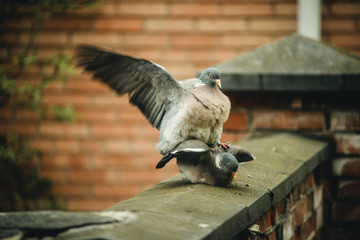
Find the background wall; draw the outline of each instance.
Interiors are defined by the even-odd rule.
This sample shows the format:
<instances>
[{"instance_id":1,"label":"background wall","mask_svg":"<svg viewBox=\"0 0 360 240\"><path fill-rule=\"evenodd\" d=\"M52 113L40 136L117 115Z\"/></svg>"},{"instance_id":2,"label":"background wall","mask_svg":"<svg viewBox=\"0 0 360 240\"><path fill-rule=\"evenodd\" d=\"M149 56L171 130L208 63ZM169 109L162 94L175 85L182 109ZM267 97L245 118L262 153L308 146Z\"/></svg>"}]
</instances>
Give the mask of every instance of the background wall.
<instances>
[{"instance_id":1,"label":"background wall","mask_svg":"<svg viewBox=\"0 0 360 240\"><path fill-rule=\"evenodd\" d=\"M164 0L130 1L104 0L92 9L83 10L66 15L58 15L45 22L43 32L36 41L37 51L40 58L48 58L54 53L61 51L72 54L75 46L81 43L87 43L117 50L123 53L152 60L164 66L178 79L190 78L203 68L231 58L296 31L296 0L248 1L214 0L208 1L184 0L168 1ZM79 74L67 82L52 85L43 97L44 104L72 104L80 119L73 124L59 123L51 120L39 121L35 114L24 110L13 111L10 106L0 109L0 133L16 132L30 140L31 144L41 150L42 155L39 165L40 174L53 180L56 192L67 210L101 210L138 193L161 180L178 172L176 164L172 163L162 170L156 170L155 166L161 155L154 149L159 137L158 132L149 125L139 111L134 107L129 105L127 96L118 97L105 86L90 79L89 75L81 74L79 69ZM355 54L360 54L360 3L356 1L337 1L323 1L323 28L322 35L324 42L344 48ZM255 130L274 129L272 125L268 126L261 116L265 114L269 120L274 117L261 107L249 116L249 110L235 109L226 125L222 141L236 141L247 136ZM2 59L10 59L27 40L29 24L25 9L22 17L10 24L1 41L6 44L0 52ZM282 112L280 117L290 124L309 124L309 129L327 129L323 115L316 112L306 112L305 116L315 121L296 122L297 114L292 112ZM354 114L359 127L359 112L352 113L333 112L330 118L346 120ZM37 81L38 69L33 68L24 73L22 81ZM291 125L277 130L297 130L302 129ZM338 139L347 139L347 135L339 134ZM335 122L330 128L337 128ZM357 134L354 142L359 142Z\"/></svg>"}]
</instances>

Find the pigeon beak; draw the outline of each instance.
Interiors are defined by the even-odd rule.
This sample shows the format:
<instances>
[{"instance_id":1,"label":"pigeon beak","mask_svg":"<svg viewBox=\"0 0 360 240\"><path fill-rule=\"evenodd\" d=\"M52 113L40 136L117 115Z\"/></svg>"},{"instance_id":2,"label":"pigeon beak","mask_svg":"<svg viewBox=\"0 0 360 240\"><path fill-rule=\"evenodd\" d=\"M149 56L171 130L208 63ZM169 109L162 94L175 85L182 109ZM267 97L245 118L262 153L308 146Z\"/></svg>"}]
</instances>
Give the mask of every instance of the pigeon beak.
<instances>
[{"instance_id":1,"label":"pigeon beak","mask_svg":"<svg viewBox=\"0 0 360 240\"><path fill-rule=\"evenodd\" d=\"M222 88L221 82L219 78L218 80L217 78L216 83L219 87L220 88Z\"/></svg>"},{"instance_id":2,"label":"pigeon beak","mask_svg":"<svg viewBox=\"0 0 360 240\"><path fill-rule=\"evenodd\" d=\"M233 180L237 179L236 178L236 176L235 172L232 172Z\"/></svg>"}]
</instances>

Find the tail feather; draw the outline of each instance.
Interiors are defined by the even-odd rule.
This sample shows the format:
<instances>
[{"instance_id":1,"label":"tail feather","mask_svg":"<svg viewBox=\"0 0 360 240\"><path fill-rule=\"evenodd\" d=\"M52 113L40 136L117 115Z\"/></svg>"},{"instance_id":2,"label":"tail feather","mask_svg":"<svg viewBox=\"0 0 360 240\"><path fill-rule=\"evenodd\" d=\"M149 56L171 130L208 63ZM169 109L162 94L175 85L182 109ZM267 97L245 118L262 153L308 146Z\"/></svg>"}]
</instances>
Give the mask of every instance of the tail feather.
<instances>
[{"instance_id":1,"label":"tail feather","mask_svg":"<svg viewBox=\"0 0 360 240\"><path fill-rule=\"evenodd\" d=\"M163 168L171 159L175 157L175 155L171 153L169 153L162 158L161 159L156 166L156 169Z\"/></svg>"}]
</instances>

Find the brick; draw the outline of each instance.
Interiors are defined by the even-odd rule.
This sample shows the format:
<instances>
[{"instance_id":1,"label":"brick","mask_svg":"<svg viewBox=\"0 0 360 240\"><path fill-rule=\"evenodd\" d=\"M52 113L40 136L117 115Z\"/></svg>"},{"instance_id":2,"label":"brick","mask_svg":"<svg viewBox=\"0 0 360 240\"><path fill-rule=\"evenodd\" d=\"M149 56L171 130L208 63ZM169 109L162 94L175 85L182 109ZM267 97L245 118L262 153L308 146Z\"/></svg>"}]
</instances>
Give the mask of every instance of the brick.
<instances>
[{"instance_id":1,"label":"brick","mask_svg":"<svg viewBox=\"0 0 360 240\"><path fill-rule=\"evenodd\" d=\"M289 214L288 214L286 219L283 225L282 231L282 235L283 239L291 239L294 234L293 227L292 229L293 222L292 224L293 220L291 219L293 219L291 215Z\"/></svg>"},{"instance_id":2,"label":"brick","mask_svg":"<svg viewBox=\"0 0 360 240\"><path fill-rule=\"evenodd\" d=\"M36 52L37 60L42 61L49 61L53 56L57 56L60 54L65 54L67 53L62 50L61 50L55 46L51 46L53 47L41 48L39 47ZM54 88L54 86L57 86L58 89L61 90L63 89L64 83L63 81L59 82L53 82L49 85L46 87L47 91ZM69 54L68 56L70 56Z\"/></svg>"},{"instance_id":3,"label":"brick","mask_svg":"<svg viewBox=\"0 0 360 240\"><path fill-rule=\"evenodd\" d=\"M176 79L181 80L191 78L193 78L198 71L193 65L189 63L184 62L182 63L181 63L169 65L166 67L167 69Z\"/></svg>"},{"instance_id":4,"label":"brick","mask_svg":"<svg viewBox=\"0 0 360 240\"><path fill-rule=\"evenodd\" d=\"M218 37L214 35L176 35L172 37L172 44L175 46L181 46L194 47L198 48L201 47L205 47L216 46L218 43Z\"/></svg>"},{"instance_id":5,"label":"brick","mask_svg":"<svg viewBox=\"0 0 360 240\"><path fill-rule=\"evenodd\" d=\"M322 29L325 31L339 31L354 30L356 29L356 25L354 20L350 20L346 19L347 20L337 19L323 19L322 24Z\"/></svg>"},{"instance_id":6,"label":"brick","mask_svg":"<svg viewBox=\"0 0 360 240\"><path fill-rule=\"evenodd\" d=\"M119 123L123 124L127 124L128 122L135 123L135 122L141 124L149 124L146 119L138 109L133 106L129 106L131 105L128 106L120 109L120 111L117 117Z\"/></svg>"},{"instance_id":7,"label":"brick","mask_svg":"<svg viewBox=\"0 0 360 240\"><path fill-rule=\"evenodd\" d=\"M43 154L41 158L41 165L42 169L49 169L47 170L54 169L87 169L89 164L88 163L88 158L87 156L79 155L57 154Z\"/></svg>"},{"instance_id":8,"label":"brick","mask_svg":"<svg viewBox=\"0 0 360 240\"><path fill-rule=\"evenodd\" d=\"M301 227L300 230L300 234L299 239L312 239L311 236L314 235L315 224L315 220L314 217L310 217Z\"/></svg>"},{"instance_id":9,"label":"brick","mask_svg":"<svg viewBox=\"0 0 360 240\"><path fill-rule=\"evenodd\" d=\"M247 128L248 116L246 112L236 112L232 111L229 116L228 120L224 123L223 128L223 129L228 130L236 130L234 131L246 130Z\"/></svg>"},{"instance_id":10,"label":"brick","mask_svg":"<svg viewBox=\"0 0 360 240\"><path fill-rule=\"evenodd\" d=\"M332 205L332 220L336 222L349 222L360 221L360 206L359 204L346 202L345 203L339 202L334 202Z\"/></svg>"},{"instance_id":11,"label":"brick","mask_svg":"<svg viewBox=\"0 0 360 240\"><path fill-rule=\"evenodd\" d=\"M167 15L168 11L167 5L164 3L137 3L123 2L125 3L120 3L118 13L122 15L133 15L150 16L154 16Z\"/></svg>"},{"instance_id":12,"label":"brick","mask_svg":"<svg viewBox=\"0 0 360 240\"><path fill-rule=\"evenodd\" d=\"M221 43L223 46L224 47L220 50L214 50L212 54L210 59L215 62L213 63L220 62L228 60L237 56L241 54L245 53L245 51L237 49L235 51L234 49L231 45L229 50L225 48L228 47L222 44L223 41L221 39Z\"/></svg>"},{"instance_id":13,"label":"brick","mask_svg":"<svg viewBox=\"0 0 360 240\"><path fill-rule=\"evenodd\" d=\"M356 130L360 130L360 112L356 112L355 111L351 112L332 112L331 117L331 130L346 130L351 131Z\"/></svg>"},{"instance_id":14,"label":"brick","mask_svg":"<svg viewBox=\"0 0 360 240\"><path fill-rule=\"evenodd\" d=\"M115 46L119 44L120 44L120 35L117 33L98 33L80 32L75 32L71 37L71 42L73 45L80 44L92 44L104 46Z\"/></svg>"},{"instance_id":15,"label":"brick","mask_svg":"<svg viewBox=\"0 0 360 240\"><path fill-rule=\"evenodd\" d=\"M155 128L153 128L150 124L146 122L146 125L140 126L138 127L138 131L137 138L145 140L149 140L158 141L160 135L159 131Z\"/></svg>"},{"instance_id":16,"label":"brick","mask_svg":"<svg viewBox=\"0 0 360 240\"><path fill-rule=\"evenodd\" d=\"M256 47L267 44L267 43L271 42L272 38L269 36L225 36L220 38L220 44L226 46L247 46Z\"/></svg>"},{"instance_id":17,"label":"brick","mask_svg":"<svg viewBox=\"0 0 360 240\"><path fill-rule=\"evenodd\" d=\"M249 29L252 31L295 31L296 29L296 20L274 20L268 19L270 20L250 20L249 24Z\"/></svg>"},{"instance_id":18,"label":"brick","mask_svg":"<svg viewBox=\"0 0 360 240\"><path fill-rule=\"evenodd\" d=\"M348 177L360 177L360 158L358 157L354 157L350 158L338 158L333 161L332 167L332 171L335 176Z\"/></svg>"},{"instance_id":19,"label":"brick","mask_svg":"<svg viewBox=\"0 0 360 240\"><path fill-rule=\"evenodd\" d=\"M170 13L171 15L180 16L215 16L219 14L219 6L216 4L198 3L172 3L170 6Z\"/></svg>"},{"instance_id":20,"label":"brick","mask_svg":"<svg viewBox=\"0 0 360 240\"><path fill-rule=\"evenodd\" d=\"M66 96L63 95L65 94L51 93L45 92L43 96L43 103L51 105L52 104L58 105L62 105L69 104L76 107L77 106L86 106L90 104L90 97L86 94L83 95L79 94L66 94Z\"/></svg>"},{"instance_id":21,"label":"brick","mask_svg":"<svg viewBox=\"0 0 360 240\"><path fill-rule=\"evenodd\" d=\"M248 228L251 233L252 231L252 234L260 234L258 233L262 234L264 233L266 229L265 224L266 224L265 221L265 217L267 213L266 211L265 215L261 216L256 222L256 223L251 226L249 227L251 228Z\"/></svg>"},{"instance_id":22,"label":"brick","mask_svg":"<svg viewBox=\"0 0 360 240\"><path fill-rule=\"evenodd\" d=\"M360 13L360 4L358 3L340 3L338 4L333 4L329 7L331 7L331 13L335 15L347 15L345 16L354 15L359 15Z\"/></svg>"},{"instance_id":23,"label":"brick","mask_svg":"<svg viewBox=\"0 0 360 240\"><path fill-rule=\"evenodd\" d=\"M48 178L49 179L55 183L55 184L64 182L65 180L65 174L63 170L39 170L38 173L40 177Z\"/></svg>"},{"instance_id":24,"label":"brick","mask_svg":"<svg viewBox=\"0 0 360 240\"><path fill-rule=\"evenodd\" d=\"M120 181L123 182L139 183L146 182L154 184L164 179L163 178L162 173L158 171L156 173L155 171L151 172L145 171L147 172L139 171L125 171L127 172L123 172L119 173Z\"/></svg>"},{"instance_id":25,"label":"brick","mask_svg":"<svg viewBox=\"0 0 360 240\"><path fill-rule=\"evenodd\" d=\"M117 114L116 110L108 109L82 109L80 110L76 110L77 118L78 116L78 121L82 121L92 123L112 122L116 122L117 118Z\"/></svg>"},{"instance_id":26,"label":"brick","mask_svg":"<svg viewBox=\"0 0 360 240\"><path fill-rule=\"evenodd\" d=\"M94 25L95 30L114 30L127 31L125 30L134 31L140 31L143 27L143 22L141 19L133 18L113 18L109 19L101 18L95 20Z\"/></svg>"},{"instance_id":27,"label":"brick","mask_svg":"<svg viewBox=\"0 0 360 240\"><path fill-rule=\"evenodd\" d=\"M316 231L317 231L321 230L324 225L324 209L323 205L322 205L318 207L315 212L315 227Z\"/></svg>"},{"instance_id":28,"label":"brick","mask_svg":"<svg viewBox=\"0 0 360 240\"><path fill-rule=\"evenodd\" d=\"M305 210L303 204L303 199L301 199L296 202L295 216L296 226L299 226L303 224L304 220L304 216Z\"/></svg>"},{"instance_id":29,"label":"brick","mask_svg":"<svg viewBox=\"0 0 360 240\"><path fill-rule=\"evenodd\" d=\"M71 95L72 93L71 92L91 93L94 92L107 92L109 91L109 87L99 81L90 80L89 78L84 79L78 78L72 78L65 82L65 88Z\"/></svg>"},{"instance_id":30,"label":"brick","mask_svg":"<svg viewBox=\"0 0 360 240\"><path fill-rule=\"evenodd\" d=\"M358 180L352 180L354 181L349 180L347 181L339 181L338 186L337 198L338 200L342 200L359 201L360 199L360 181Z\"/></svg>"},{"instance_id":31,"label":"brick","mask_svg":"<svg viewBox=\"0 0 360 240\"><path fill-rule=\"evenodd\" d=\"M356 35L350 34L352 35L334 35L330 36L330 44L337 45L345 47L354 46L359 46L360 44L360 35Z\"/></svg>"},{"instance_id":32,"label":"brick","mask_svg":"<svg viewBox=\"0 0 360 240\"><path fill-rule=\"evenodd\" d=\"M123 137L125 138L132 137L136 136L138 132L137 126L138 125L129 123L125 125L119 124L110 124L102 125L98 124L93 126L91 130L92 130L92 135L95 137Z\"/></svg>"},{"instance_id":33,"label":"brick","mask_svg":"<svg viewBox=\"0 0 360 240\"><path fill-rule=\"evenodd\" d=\"M314 188L315 186L315 178L314 173L312 173L307 177L306 182L307 183L305 191L306 190L310 190Z\"/></svg>"},{"instance_id":34,"label":"brick","mask_svg":"<svg viewBox=\"0 0 360 240\"><path fill-rule=\"evenodd\" d=\"M97 94L92 96L91 99L91 105L93 108L112 109L117 108L126 109L126 111L133 111L131 110L135 108L133 106L129 104L129 98L126 96L121 96L117 95L114 93L106 93L102 94Z\"/></svg>"},{"instance_id":35,"label":"brick","mask_svg":"<svg viewBox=\"0 0 360 240\"><path fill-rule=\"evenodd\" d=\"M73 198L78 197L85 197L89 195L90 191L90 190L89 186L83 185L84 186L68 185L55 185L54 188L55 194L67 197Z\"/></svg>"},{"instance_id":36,"label":"brick","mask_svg":"<svg viewBox=\"0 0 360 240\"><path fill-rule=\"evenodd\" d=\"M149 60L154 62L158 62L160 59L162 55L162 53L160 49L156 48L156 49L151 48L147 49L141 49L134 54L137 58L141 58Z\"/></svg>"},{"instance_id":37,"label":"brick","mask_svg":"<svg viewBox=\"0 0 360 240\"><path fill-rule=\"evenodd\" d=\"M123 36L122 43L123 46L137 46L141 47L146 46L162 46L167 45L169 41L167 36L166 35L158 34L125 34L127 35Z\"/></svg>"},{"instance_id":38,"label":"brick","mask_svg":"<svg viewBox=\"0 0 360 240\"><path fill-rule=\"evenodd\" d=\"M189 58L189 54L187 51L174 49L170 49L168 50L167 50L163 53L161 58L162 60L167 62L168 61L181 61L185 60ZM195 51L193 51L189 53L192 54Z\"/></svg>"},{"instance_id":39,"label":"brick","mask_svg":"<svg viewBox=\"0 0 360 240\"><path fill-rule=\"evenodd\" d=\"M96 4L96 5L91 7L81 8L75 11L75 14L84 15L99 16L110 15L115 15L117 12L118 5L115 3L107 2L103 2L100 4Z\"/></svg>"},{"instance_id":40,"label":"brick","mask_svg":"<svg viewBox=\"0 0 360 240\"><path fill-rule=\"evenodd\" d=\"M29 142L30 146L38 150L42 153L46 153L53 152L54 150L54 146L53 141L45 139L30 139Z\"/></svg>"},{"instance_id":41,"label":"brick","mask_svg":"<svg viewBox=\"0 0 360 240\"><path fill-rule=\"evenodd\" d=\"M334 137L335 141L337 145L336 149L337 153L350 154L359 154L360 152L360 134L335 134Z\"/></svg>"},{"instance_id":42,"label":"brick","mask_svg":"<svg viewBox=\"0 0 360 240\"><path fill-rule=\"evenodd\" d=\"M80 148L79 143L77 140L55 140L54 142L54 146L55 152L60 153L78 153L80 152Z\"/></svg>"},{"instance_id":43,"label":"brick","mask_svg":"<svg viewBox=\"0 0 360 240\"><path fill-rule=\"evenodd\" d=\"M199 50L194 50L188 53L189 57L190 55L190 60L193 62L208 62L212 57L212 52L206 49L201 49ZM185 59L185 58L186 57L182 58ZM185 56L185 53L184 54Z\"/></svg>"},{"instance_id":44,"label":"brick","mask_svg":"<svg viewBox=\"0 0 360 240\"><path fill-rule=\"evenodd\" d=\"M227 4L222 7L222 14L227 16L231 15L242 16L249 16L266 15L270 15L271 13L271 5L269 4Z\"/></svg>"},{"instance_id":45,"label":"brick","mask_svg":"<svg viewBox=\"0 0 360 240\"><path fill-rule=\"evenodd\" d=\"M143 156L158 155L160 159L161 157L156 148L157 140L149 140L137 139L135 140L130 140L129 143L129 151L135 156Z\"/></svg>"},{"instance_id":46,"label":"brick","mask_svg":"<svg viewBox=\"0 0 360 240\"><path fill-rule=\"evenodd\" d=\"M272 240L277 240L277 234L275 230L272 231L272 232L267 235L267 239Z\"/></svg>"},{"instance_id":47,"label":"brick","mask_svg":"<svg viewBox=\"0 0 360 240\"><path fill-rule=\"evenodd\" d=\"M25 76L17 80L16 85L18 87L30 84L34 86L38 86L43 80L37 75L38 76ZM63 89L63 82L57 81L61 79L58 79L53 82L50 85L46 86L45 92L48 93L52 93L56 92L58 93L62 91ZM49 58L45 59L48 60L49 60ZM54 55L56 54L52 54L52 56ZM54 51L53 53L55 53Z\"/></svg>"},{"instance_id":48,"label":"brick","mask_svg":"<svg viewBox=\"0 0 360 240\"><path fill-rule=\"evenodd\" d=\"M286 129L290 130L309 129L307 130L325 129L325 122L324 115L320 112L307 112L275 111L265 111L259 110L253 112L253 122L252 124L254 128L259 129Z\"/></svg>"},{"instance_id":49,"label":"brick","mask_svg":"<svg viewBox=\"0 0 360 240\"><path fill-rule=\"evenodd\" d=\"M103 145L101 140L97 140L87 139L89 140L84 140L80 141L80 144L81 152L85 154L101 152L103 152Z\"/></svg>"},{"instance_id":50,"label":"brick","mask_svg":"<svg viewBox=\"0 0 360 240\"><path fill-rule=\"evenodd\" d=\"M295 4L279 4L279 3L274 5L274 13L277 15L296 15L297 13L297 5Z\"/></svg>"},{"instance_id":51,"label":"brick","mask_svg":"<svg viewBox=\"0 0 360 240\"><path fill-rule=\"evenodd\" d=\"M7 120L7 121L13 119L13 110L11 108L5 107L3 106L0 110L0 121ZM17 110L19 111L16 111L17 116L19 114L17 113L21 110Z\"/></svg>"},{"instance_id":52,"label":"brick","mask_svg":"<svg viewBox=\"0 0 360 240\"><path fill-rule=\"evenodd\" d=\"M125 198L129 198L141 192L139 186L118 186L94 185L92 189L92 193L94 197L105 198L103 197L119 198L123 199Z\"/></svg>"},{"instance_id":53,"label":"brick","mask_svg":"<svg viewBox=\"0 0 360 240\"><path fill-rule=\"evenodd\" d=\"M27 30L30 29L31 25L31 19L27 18L15 18L9 21L8 19L4 24L4 28L5 30L12 29L22 30L25 29Z\"/></svg>"},{"instance_id":54,"label":"brick","mask_svg":"<svg viewBox=\"0 0 360 240\"><path fill-rule=\"evenodd\" d=\"M5 33L2 35L1 42L4 43L8 43L12 44L17 43L20 37L19 34L15 33ZM24 40L23 38L22 41L25 41L25 39L23 35Z\"/></svg>"},{"instance_id":55,"label":"brick","mask_svg":"<svg viewBox=\"0 0 360 240\"><path fill-rule=\"evenodd\" d=\"M197 27L196 27L198 32L212 32L216 33L225 32L237 32L242 31L246 29L246 24L245 20L231 20L213 19L200 19L197 23Z\"/></svg>"},{"instance_id":56,"label":"brick","mask_svg":"<svg viewBox=\"0 0 360 240\"><path fill-rule=\"evenodd\" d=\"M230 131L224 130L221 137L221 142L227 142L236 143L248 137L250 135L247 133L242 133Z\"/></svg>"},{"instance_id":57,"label":"brick","mask_svg":"<svg viewBox=\"0 0 360 240\"><path fill-rule=\"evenodd\" d=\"M129 141L126 139L116 139L112 140L105 140L104 143L104 152L108 154L112 154L124 156L122 155L128 155L130 154L129 149Z\"/></svg>"},{"instance_id":58,"label":"brick","mask_svg":"<svg viewBox=\"0 0 360 240\"><path fill-rule=\"evenodd\" d=\"M20 123L18 124L12 123L1 123L0 126L0 134L14 133L22 135L32 135L36 133L36 126L37 125L29 123L31 124Z\"/></svg>"},{"instance_id":59,"label":"brick","mask_svg":"<svg viewBox=\"0 0 360 240\"><path fill-rule=\"evenodd\" d=\"M88 19L80 19L62 18L51 18L44 21L43 26L45 30L52 29L62 29L66 30L73 29L79 29L83 30L90 29L92 26L92 20Z\"/></svg>"},{"instance_id":60,"label":"brick","mask_svg":"<svg viewBox=\"0 0 360 240\"><path fill-rule=\"evenodd\" d=\"M151 31L164 31L169 32L167 31L174 32L180 32L184 31L186 32L193 31L194 29L194 21L190 19L149 19L145 21L145 29Z\"/></svg>"},{"instance_id":61,"label":"brick","mask_svg":"<svg viewBox=\"0 0 360 240\"><path fill-rule=\"evenodd\" d=\"M321 207L322 207L322 206L324 199L324 189L323 185L316 187L313 195L313 209L315 209L315 210Z\"/></svg>"},{"instance_id":62,"label":"brick","mask_svg":"<svg viewBox=\"0 0 360 240\"><path fill-rule=\"evenodd\" d=\"M41 44L45 45L49 44L54 45L63 45L68 43L68 37L66 33L65 32L51 33L47 32L43 32L36 38L35 39L35 44ZM29 34L23 33L21 34L20 35L20 43L27 43L29 39Z\"/></svg>"},{"instance_id":63,"label":"brick","mask_svg":"<svg viewBox=\"0 0 360 240\"><path fill-rule=\"evenodd\" d=\"M97 155L93 155L90 160L91 164L90 164L92 168L97 170L108 169L122 169L127 171L130 170L136 170L141 169L141 164L137 157L135 158L131 156L127 156Z\"/></svg>"},{"instance_id":64,"label":"brick","mask_svg":"<svg viewBox=\"0 0 360 240\"><path fill-rule=\"evenodd\" d=\"M77 138L79 137L84 138L89 136L89 132L88 127L86 124L82 123L62 123L48 122L42 121L39 128L39 133L42 135L46 136L67 137L72 137Z\"/></svg>"},{"instance_id":65,"label":"brick","mask_svg":"<svg viewBox=\"0 0 360 240\"><path fill-rule=\"evenodd\" d=\"M72 183L81 184L98 183L102 183L107 182L107 174L105 171L99 170L85 171L87 170L76 170L70 169L72 170L68 170L67 175L68 181Z\"/></svg>"},{"instance_id":66,"label":"brick","mask_svg":"<svg viewBox=\"0 0 360 240\"><path fill-rule=\"evenodd\" d=\"M77 200L70 199L69 201L68 199L66 206L69 211L101 211L105 209L110 207L118 202L117 200L105 200L91 199L83 200L75 199Z\"/></svg>"}]
</instances>

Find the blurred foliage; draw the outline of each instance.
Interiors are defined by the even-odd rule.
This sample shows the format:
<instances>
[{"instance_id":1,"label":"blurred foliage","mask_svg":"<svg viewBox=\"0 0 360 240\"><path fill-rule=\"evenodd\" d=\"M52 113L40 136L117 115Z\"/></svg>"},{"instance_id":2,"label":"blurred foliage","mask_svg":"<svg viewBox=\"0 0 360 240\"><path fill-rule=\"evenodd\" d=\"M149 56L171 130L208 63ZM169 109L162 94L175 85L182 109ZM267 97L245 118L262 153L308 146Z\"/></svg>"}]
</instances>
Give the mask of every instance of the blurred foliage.
<instances>
[{"instance_id":1,"label":"blurred foliage","mask_svg":"<svg viewBox=\"0 0 360 240\"><path fill-rule=\"evenodd\" d=\"M36 52L35 39L41 34L43 22L50 18L53 14L66 13L87 6L93 5L97 0L1 0L0 5L0 37L7 31L12 21L17 21L17 17L25 15L30 21L29 35L26 44L22 45L18 54L10 59L2 60L0 67L0 108L9 103L13 109L24 108L36 112L41 119L51 116L56 120L71 122L77 118L71 105L60 106L54 105L42 105L43 94L47 87L56 81L66 81L74 72L74 65L70 57L62 53L58 54L47 60L40 61L37 57ZM9 133L5 136L0 136L0 211L8 211L42 209L59 209L60 206L52 190L52 185L49 180L38 176L36 165L39 159L39 152L35 149L29 147L27 142L13 134ZM38 81L19 81L27 68L35 68L39 70ZM2 48L7 49L6 44L2 43Z\"/></svg>"},{"instance_id":2,"label":"blurred foliage","mask_svg":"<svg viewBox=\"0 0 360 240\"><path fill-rule=\"evenodd\" d=\"M7 138L0 138L0 180L2 184L0 184L0 211L30 210L37 209L58 209L61 207L52 190L52 186L50 180L39 177L35 165L38 160L39 153L36 149L29 147L27 142L21 139L17 136L13 134L8 134Z\"/></svg>"}]
</instances>

